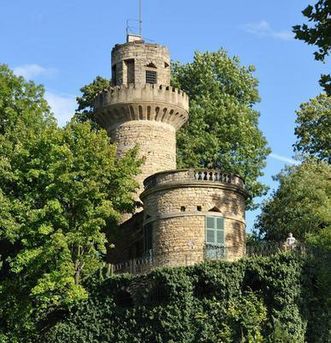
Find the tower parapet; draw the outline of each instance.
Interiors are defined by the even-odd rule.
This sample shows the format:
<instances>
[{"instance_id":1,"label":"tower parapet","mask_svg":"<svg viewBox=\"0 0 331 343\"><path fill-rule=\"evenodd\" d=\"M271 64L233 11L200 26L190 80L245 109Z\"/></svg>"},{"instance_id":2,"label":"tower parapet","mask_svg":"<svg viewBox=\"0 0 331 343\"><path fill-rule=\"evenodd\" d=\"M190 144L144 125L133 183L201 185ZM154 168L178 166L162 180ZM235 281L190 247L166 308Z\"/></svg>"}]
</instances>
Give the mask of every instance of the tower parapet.
<instances>
[{"instance_id":1,"label":"tower parapet","mask_svg":"<svg viewBox=\"0 0 331 343\"><path fill-rule=\"evenodd\" d=\"M170 86L147 84L140 86L134 84L130 84L107 89L97 95L95 102L96 114L96 118L109 132L117 126L126 121L135 120L149 120L163 122L171 125L176 129L180 128L188 119L189 99L186 93Z\"/></svg>"}]
</instances>

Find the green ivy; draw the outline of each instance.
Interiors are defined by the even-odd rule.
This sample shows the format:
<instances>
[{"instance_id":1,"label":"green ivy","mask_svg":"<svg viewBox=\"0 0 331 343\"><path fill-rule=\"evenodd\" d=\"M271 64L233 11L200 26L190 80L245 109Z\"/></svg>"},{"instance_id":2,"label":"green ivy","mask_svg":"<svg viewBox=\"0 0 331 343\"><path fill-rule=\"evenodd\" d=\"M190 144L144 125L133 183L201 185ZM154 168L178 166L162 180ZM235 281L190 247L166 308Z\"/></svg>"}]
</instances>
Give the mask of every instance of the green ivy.
<instances>
[{"instance_id":1,"label":"green ivy","mask_svg":"<svg viewBox=\"0 0 331 343\"><path fill-rule=\"evenodd\" d=\"M288 319L286 313L289 305L293 306L299 298L298 287L300 264L298 260L289 255L280 255L272 259L266 258L245 259L236 263L217 262L198 265L193 267L155 270L146 276L131 277L127 276L115 277L94 285L89 300L68 314L66 319L54 326L46 335L45 341L50 342L171 342L261 342L272 334L273 326L265 324L272 323L272 318ZM304 326L302 318L294 316L291 320L298 324L298 330L291 330L291 324L288 331L298 342L303 341L304 331L300 330Z\"/></svg>"},{"instance_id":2,"label":"green ivy","mask_svg":"<svg viewBox=\"0 0 331 343\"><path fill-rule=\"evenodd\" d=\"M48 343L76 343L87 342L104 343L108 342L125 343L187 343L192 342L211 343L218 342L222 343L243 342L252 343L273 342L326 342L329 337L326 328L323 333L317 333L317 327L324 324L315 318L315 325L307 324L307 320L311 321L311 314L320 311L321 318L325 317L325 310L312 289L312 284L316 278L312 259L289 253L283 253L272 256L245 258L235 262L209 262L189 267L169 268L161 268L140 276L125 275L113 276L104 280L96 277L86 286L89 291L89 299L69 309L56 320L40 323L40 330L33 340ZM26 336L21 342L30 342Z\"/></svg>"}]
</instances>

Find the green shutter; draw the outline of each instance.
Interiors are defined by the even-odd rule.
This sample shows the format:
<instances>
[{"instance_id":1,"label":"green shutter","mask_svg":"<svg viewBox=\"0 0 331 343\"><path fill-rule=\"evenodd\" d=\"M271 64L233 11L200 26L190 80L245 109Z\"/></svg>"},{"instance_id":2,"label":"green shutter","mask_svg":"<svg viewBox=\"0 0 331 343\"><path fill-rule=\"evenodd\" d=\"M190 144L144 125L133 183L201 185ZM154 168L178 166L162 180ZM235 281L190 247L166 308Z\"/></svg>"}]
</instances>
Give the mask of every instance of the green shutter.
<instances>
[{"instance_id":1,"label":"green shutter","mask_svg":"<svg viewBox=\"0 0 331 343\"><path fill-rule=\"evenodd\" d=\"M216 218L217 226L216 224L217 230L217 241L216 239L217 244L224 244L224 219L220 217L221 218Z\"/></svg>"},{"instance_id":2,"label":"green shutter","mask_svg":"<svg viewBox=\"0 0 331 343\"><path fill-rule=\"evenodd\" d=\"M221 217L217 217L207 216L206 219L206 244L224 245L224 219Z\"/></svg>"},{"instance_id":3,"label":"green shutter","mask_svg":"<svg viewBox=\"0 0 331 343\"><path fill-rule=\"evenodd\" d=\"M207 229L214 229L215 225L215 221L214 219L216 218L212 217L207 217Z\"/></svg>"},{"instance_id":4,"label":"green shutter","mask_svg":"<svg viewBox=\"0 0 331 343\"><path fill-rule=\"evenodd\" d=\"M213 230L207 229L207 236L206 234L207 238L206 236L207 240L207 243L216 243L215 238L215 231Z\"/></svg>"}]
</instances>

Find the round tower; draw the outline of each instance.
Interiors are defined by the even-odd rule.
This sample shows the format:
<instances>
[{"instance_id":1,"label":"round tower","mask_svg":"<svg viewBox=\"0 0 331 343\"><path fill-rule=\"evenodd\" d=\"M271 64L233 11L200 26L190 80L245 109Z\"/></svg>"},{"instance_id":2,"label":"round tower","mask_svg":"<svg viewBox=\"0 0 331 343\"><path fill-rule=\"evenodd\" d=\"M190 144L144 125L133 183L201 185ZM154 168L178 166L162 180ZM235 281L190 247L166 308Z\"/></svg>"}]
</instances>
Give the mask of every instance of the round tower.
<instances>
[{"instance_id":1,"label":"round tower","mask_svg":"<svg viewBox=\"0 0 331 343\"><path fill-rule=\"evenodd\" d=\"M137 145L139 149L139 155L145 161L137 178L140 188L136 195L137 201L143 189L143 181L149 176L158 172L176 168L176 132L188 119L189 100L187 95L183 92L170 86L170 60L169 53L166 47L156 44L149 44L140 39L136 40L129 36L127 43L116 45L112 51L112 82L114 86L99 93L95 101L95 117L99 124L106 129L113 142L117 145L117 153L119 157Z\"/></svg>"},{"instance_id":2,"label":"round tower","mask_svg":"<svg viewBox=\"0 0 331 343\"><path fill-rule=\"evenodd\" d=\"M152 251L155 266L176 266L193 264L210 259L217 259L234 260L243 256L245 252L245 201L248 195L245 190L243 178L234 174L229 174L216 170L186 169L188 170L176 170L161 172L148 177L145 181L145 190L141 196L144 203L145 228L146 234L151 237L145 241L150 241L149 246Z\"/></svg>"}]
</instances>

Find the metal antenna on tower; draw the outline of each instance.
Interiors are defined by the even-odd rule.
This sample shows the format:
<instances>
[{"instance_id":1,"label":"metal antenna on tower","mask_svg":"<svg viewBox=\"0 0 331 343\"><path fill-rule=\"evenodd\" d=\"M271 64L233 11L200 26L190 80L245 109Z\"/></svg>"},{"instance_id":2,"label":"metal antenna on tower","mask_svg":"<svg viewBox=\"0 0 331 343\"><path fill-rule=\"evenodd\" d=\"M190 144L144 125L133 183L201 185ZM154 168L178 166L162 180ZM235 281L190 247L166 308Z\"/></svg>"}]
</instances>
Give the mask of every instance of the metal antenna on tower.
<instances>
[{"instance_id":1,"label":"metal antenna on tower","mask_svg":"<svg viewBox=\"0 0 331 343\"><path fill-rule=\"evenodd\" d=\"M129 35L132 35L138 38L142 39L142 0L139 0L139 4L138 2L139 8L139 18L137 19L127 19L126 22L126 31L127 37L128 39ZM132 24L130 23L136 23L134 24L130 25ZM138 28L137 26L138 23Z\"/></svg>"}]
</instances>

